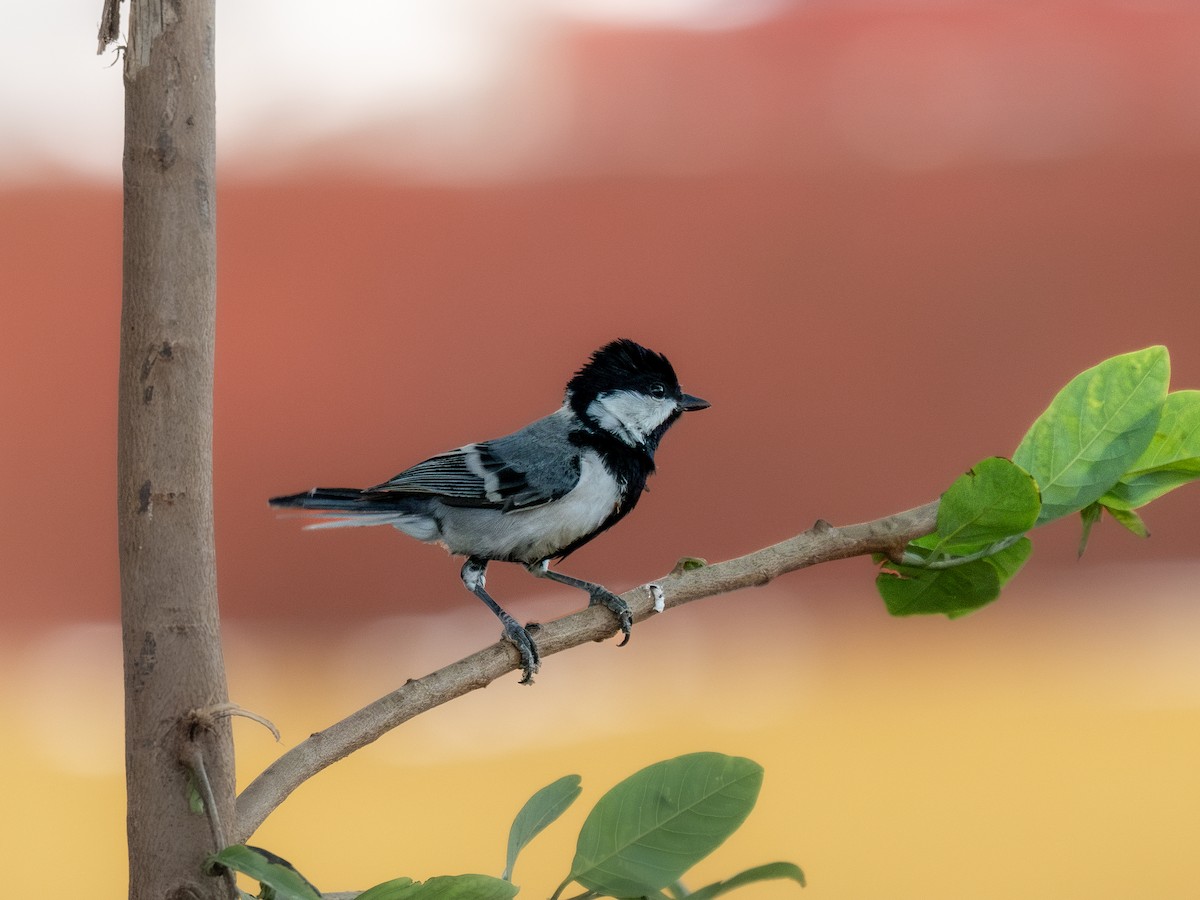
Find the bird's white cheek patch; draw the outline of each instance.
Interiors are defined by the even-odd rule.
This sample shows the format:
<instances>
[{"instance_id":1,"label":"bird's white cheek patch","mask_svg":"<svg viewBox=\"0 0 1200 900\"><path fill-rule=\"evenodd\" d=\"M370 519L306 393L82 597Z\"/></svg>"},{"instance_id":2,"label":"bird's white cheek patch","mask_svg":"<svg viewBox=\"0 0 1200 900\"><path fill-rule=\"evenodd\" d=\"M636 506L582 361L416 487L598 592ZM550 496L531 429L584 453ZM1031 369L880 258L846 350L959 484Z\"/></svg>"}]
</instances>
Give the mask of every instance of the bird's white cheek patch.
<instances>
[{"instance_id":1,"label":"bird's white cheek patch","mask_svg":"<svg viewBox=\"0 0 1200 900\"><path fill-rule=\"evenodd\" d=\"M666 398L656 399L635 392L619 390L601 394L589 405L588 412L602 428L631 446L639 446L645 443L647 437L675 412L675 401Z\"/></svg>"}]
</instances>

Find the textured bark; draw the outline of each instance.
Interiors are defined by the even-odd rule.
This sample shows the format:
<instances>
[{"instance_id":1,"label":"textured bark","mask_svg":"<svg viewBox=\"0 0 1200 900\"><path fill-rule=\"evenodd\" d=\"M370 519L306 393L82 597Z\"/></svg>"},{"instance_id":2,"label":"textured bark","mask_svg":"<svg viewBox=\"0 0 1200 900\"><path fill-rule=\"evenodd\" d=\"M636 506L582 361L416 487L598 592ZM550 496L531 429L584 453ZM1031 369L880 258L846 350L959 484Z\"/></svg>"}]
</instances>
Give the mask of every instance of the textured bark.
<instances>
[{"instance_id":1,"label":"textured bark","mask_svg":"<svg viewBox=\"0 0 1200 900\"><path fill-rule=\"evenodd\" d=\"M189 811L189 767L202 757L220 822L230 823L233 812L233 747L227 719L198 717L192 712L226 702L227 694L219 634L212 515L212 399L215 309L215 169L214 0L131 0L125 70L124 237L118 437L118 512L126 702L127 816L131 899L152 900L229 897L228 883L202 874L201 865L219 838L207 817Z\"/></svg>"}]
</instances>

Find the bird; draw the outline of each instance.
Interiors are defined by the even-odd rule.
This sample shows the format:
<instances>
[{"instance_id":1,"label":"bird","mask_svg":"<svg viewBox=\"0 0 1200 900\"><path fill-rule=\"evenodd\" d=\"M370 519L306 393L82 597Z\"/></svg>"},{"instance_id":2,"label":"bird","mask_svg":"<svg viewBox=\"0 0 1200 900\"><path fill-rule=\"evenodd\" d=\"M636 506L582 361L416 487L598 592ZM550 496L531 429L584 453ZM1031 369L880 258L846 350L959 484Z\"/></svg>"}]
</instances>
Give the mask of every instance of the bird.
<instances>
[{"instance_id":1,"label":"bird","mask_svg":"<svg viewBox=\"0 0 1200 900\"><path fill-rule=\"evenodd\" d=\"M442 545L453 556L467 557L459 573L464 586L490 609L502 624L504 637L518 650L523 684L531 684L540 666L540 654L534 638L485 589L489 562L519 563L533 575L588 592L589 606L602 605L614 613L626 644L631 636L632 614L626 602L605 587L550 569L551 562L563 559L623 519L637 503L655 466L655 454L665 433L684 413L709 408L709 402L684 392L667 357L623 337L598 348L567 383L561 408L506 436L469 444L431 457L374 486L363 489L322 487L269 499L270 507L307 510L324 520L308 528L389 525L418 540Z\"/></svg>"}]
</instances>

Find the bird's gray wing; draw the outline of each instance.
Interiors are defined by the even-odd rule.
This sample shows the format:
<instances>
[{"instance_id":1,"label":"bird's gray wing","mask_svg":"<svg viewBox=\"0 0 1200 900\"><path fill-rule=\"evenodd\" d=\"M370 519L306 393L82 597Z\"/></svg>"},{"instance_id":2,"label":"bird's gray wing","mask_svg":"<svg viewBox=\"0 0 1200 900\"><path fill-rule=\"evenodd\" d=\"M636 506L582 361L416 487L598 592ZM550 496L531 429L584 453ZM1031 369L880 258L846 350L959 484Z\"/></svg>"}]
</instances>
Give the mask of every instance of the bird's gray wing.
<instances>
[{"instance_id":1,"label":"bird's gray wing","mask_svg":"<svg viewBox=\"0 0 1200 900\"><path fill-rule=\"evenodd\" d=\"M580 472L578 452L568 439L567 433L552 416L536 422L518 432L496 440L472 444L432 457L400 473L390 480L367 490L371 492L396 492L433 496L450 505L491 508L507 511L535 507L562 497L578 483Z\"/></svg>"}]
</instances>

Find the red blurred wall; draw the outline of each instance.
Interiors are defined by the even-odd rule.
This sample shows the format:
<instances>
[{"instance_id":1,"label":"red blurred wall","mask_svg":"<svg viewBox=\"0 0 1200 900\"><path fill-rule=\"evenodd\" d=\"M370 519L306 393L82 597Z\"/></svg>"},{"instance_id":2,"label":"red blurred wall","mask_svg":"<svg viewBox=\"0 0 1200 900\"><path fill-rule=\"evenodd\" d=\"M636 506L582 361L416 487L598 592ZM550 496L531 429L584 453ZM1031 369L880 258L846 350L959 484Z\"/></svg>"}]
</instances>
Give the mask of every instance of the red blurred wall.
<instances>
[{"instance_id":1,"label":"red blurred wall","mask_svg":"<svg viewBox=\"0 0 1200 900\"><path fill-rule=\"evenodd\" d=\"M1011 451L1030 422L1067 378L1106 356L1160 342L1172 348L1176 387L1199 387L1200 127L1180 118L1178 90L1200 85L1200 69L1171 48L1198 31L1199 13L1152 15L1094 5L1006 13L984 8L902 15L817 12L742 31L680 34L588 33L573 40L570 59L575 110L556 175L485 186L421 187L378 172L350 173L323 156L264 183L228 179L220 189L216 484L222 603L232 615L292 616L304 621L470 602L441 553L390 533L306 534L266 509L265 497L314 485L376 483L430 453L510 430L557 405L564 382L595 345L624 334L668 353L687 389L713 400L713 410L683 422L666 441L649 497L623 526L571 559L570 570L625 588L667 570L680 554L724 558L794 533L819 516L836 522L874 517L928 500L979 457ZM3 488L3 605L9 618L103 617L115 614L114 437L121 211L118 188L57 184L0 191L0 270L4 273ZM949 162L913 165L913 144L941 121L916 115L896 126L902 161L846 140L847 117L818 98L833 76L886 101L890 81L862 61L883 60L910 94L945 83L934 61L963 46L992 48L1019 78L1005 89L1071 104L1051 62L1075 78L1094 70L1116 113L1087 147L1014 159L975 135ZM1094 558L1195 558L1198 502L1186 489L1149 508L1149 543L1102 527L1089 554ZM1033 566L1071 563L1075 529L1062 522L1039 545ZM536 593L518 572L503 590Z\"/></svg>"}]
</instances>

